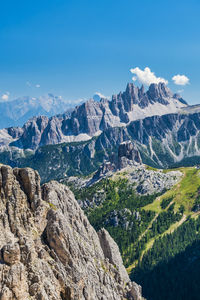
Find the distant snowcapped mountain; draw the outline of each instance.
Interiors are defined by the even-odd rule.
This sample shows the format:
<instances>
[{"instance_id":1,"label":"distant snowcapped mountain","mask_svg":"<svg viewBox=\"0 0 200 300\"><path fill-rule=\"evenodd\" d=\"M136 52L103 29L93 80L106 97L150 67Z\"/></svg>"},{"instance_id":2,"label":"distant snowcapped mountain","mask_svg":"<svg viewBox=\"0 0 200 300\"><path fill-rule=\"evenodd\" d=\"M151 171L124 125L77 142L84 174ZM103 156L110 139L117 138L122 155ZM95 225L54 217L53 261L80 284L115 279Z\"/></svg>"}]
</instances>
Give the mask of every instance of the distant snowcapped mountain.
<instances>
[{"instance_id":1,"label":"distant snowcapped mountain","mask_svg":"<svg viewBox=\"0 0 200 300\"><path fill-rule=\"evenodd\" d=\"M38 98L25 97L21 97L11 101L5 102L0 102L0 112L1 116L0 121L0 128L5 128L13 126L21 126L31 118L35 116L43 115L50 117L57 114L64 113L65 111L74 107L73 102L66 101L60 97L54 96L53 94L49 94Z\"/></svg>"}]
</instances>

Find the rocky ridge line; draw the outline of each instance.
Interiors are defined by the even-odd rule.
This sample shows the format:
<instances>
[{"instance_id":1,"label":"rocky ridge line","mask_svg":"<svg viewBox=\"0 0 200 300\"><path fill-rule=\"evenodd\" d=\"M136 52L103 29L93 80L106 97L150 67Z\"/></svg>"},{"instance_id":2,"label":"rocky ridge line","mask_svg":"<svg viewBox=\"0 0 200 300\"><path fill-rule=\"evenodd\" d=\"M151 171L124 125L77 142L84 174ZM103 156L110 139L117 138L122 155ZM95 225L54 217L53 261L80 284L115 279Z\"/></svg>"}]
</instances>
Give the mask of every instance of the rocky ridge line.
<instances>
[{"instance_id":1,"label":"rocky ridge line","mask_svg":"<svg viewBox=\"0 0 200 300\"><path fill-rule=\"evenodd\" d=\"M53 181L40 187L40 178L37 172L29 168L21 169L14 169L4 165L0 165L0 191L1 195L0 212L0 240L1 244L0 285L0 300L19 300L23 299L42 300L95 300L142 299L141 289L137 284L130 281L122 262L118 247L106 230L101 230L98 235L89 223L86 217L76 201L71 191L65 186Z\"/></svg>"}]
</instances>

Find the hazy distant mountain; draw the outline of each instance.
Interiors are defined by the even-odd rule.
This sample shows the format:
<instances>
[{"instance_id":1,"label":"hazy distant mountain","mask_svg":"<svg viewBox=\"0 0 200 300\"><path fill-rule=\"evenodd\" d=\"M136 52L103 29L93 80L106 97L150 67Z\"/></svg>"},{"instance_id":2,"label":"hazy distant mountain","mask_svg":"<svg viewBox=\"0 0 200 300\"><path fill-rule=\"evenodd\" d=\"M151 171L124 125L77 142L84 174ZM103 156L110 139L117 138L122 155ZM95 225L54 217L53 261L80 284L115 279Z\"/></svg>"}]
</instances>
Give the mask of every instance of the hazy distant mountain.
<instances>
[{"instance_id":1,"label":"hazy distant mountain","mask_svg":"<svg viewBox=\"0 0 200 300\"><path fill-rule=\"evenodd\" d=\"M0 123L0 128L5 128L15 126L21 126L31 118L35 116L43 115L50 117L57 114L63 113L67 110L75 106L73 103L65 100L60 97L55 96L51 94L46 95L48 96L42 96L38 98L28 97L21 97L11 101L5 102L0 102L0 116L1 114Z\"/></svg>"}]
</instances>

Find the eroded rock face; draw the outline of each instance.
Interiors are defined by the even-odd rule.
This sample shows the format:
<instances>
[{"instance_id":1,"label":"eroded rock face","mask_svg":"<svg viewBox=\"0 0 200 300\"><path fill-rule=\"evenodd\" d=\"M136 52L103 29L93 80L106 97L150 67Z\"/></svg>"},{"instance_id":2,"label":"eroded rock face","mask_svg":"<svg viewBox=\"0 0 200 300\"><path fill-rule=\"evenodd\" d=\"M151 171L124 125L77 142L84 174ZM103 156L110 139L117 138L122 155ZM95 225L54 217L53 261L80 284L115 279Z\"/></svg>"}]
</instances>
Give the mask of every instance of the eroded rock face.
<instances>
[{"instance_id":1,"label":"eroded rock face","mask_svg":"<svg viewBox=\"0 0 200 300\"><path fill-rule=\"evenodd\" d=\"M142 164L142 161L139 152L136 147L135 147L131 141L126 141L128 142L123 142L123 143L119 145L118 152L118 168L119 170L127 167L128 166L133 166Z\"/></svg>"},{"instance_id":2,"label":"eroded rock face","mask_svg":"<svg viewBox=\"0 0 200 300\"><path fill-rule=\"evenodd\" d=\"M100 166L98 170L94 175L91 181L91 183L93 183L101 178L109 175L113 173L114 172L121 170L127 167L129 167L138 166L142 164L142 160L139 152L136 146L130 141L126 141L122 143L121 143L118 148L118 152L117 156L113 154L113 157L110 157L110 160L105 162Z\"/></svg>"},{"instance_id":3,"label":"eroded rock face","mask_svg":"<svg viewBox=\"0 0 200 300\"><path fill-rule=\"evenodd\" d=\"M119 248L110 235L105 229L103 229L99 231L98 234L100 241L101 246L105 257L108 258L110 263L111 263L118 268L119 272L120 277L121 275L121 280L126 282L129 281L127 272L123 264L121 256L119 252Z\"/></svg>"},{"instance_id":4,"label":"eroded rock face","mask_svg":"<svg viewBox=\"0 0 200 300\"><path fill-rule=\"evenodd\" d=\"M44 300L76 300L96 300L141 299L141 289L137 284L130 282L116 244L105 230L100 231L99 236L89 223L70 190L65 186L54 181L44 185L40 189L40 179L38 173L30 169L13 169L7 166L0 165L0 192L1 196L0 209L0 243L1 247L0 282L0 300L19 300L23 299ZM109 250L108 254L105 249L105 245Z\"/></svg>"},{"instance_id":5,"label":"eroded rock face","mask_svg":"<svg viewBox=\"0 0 200 300\"><path fill-rule=\"evenodd\" d=\"M6 245L2 248L3 258L4 262L10 265L15 264L15 263L20 261L20 251L19 244L17 243L11 244L13 243L10 243Z\"/></svg>"}]
</instances>

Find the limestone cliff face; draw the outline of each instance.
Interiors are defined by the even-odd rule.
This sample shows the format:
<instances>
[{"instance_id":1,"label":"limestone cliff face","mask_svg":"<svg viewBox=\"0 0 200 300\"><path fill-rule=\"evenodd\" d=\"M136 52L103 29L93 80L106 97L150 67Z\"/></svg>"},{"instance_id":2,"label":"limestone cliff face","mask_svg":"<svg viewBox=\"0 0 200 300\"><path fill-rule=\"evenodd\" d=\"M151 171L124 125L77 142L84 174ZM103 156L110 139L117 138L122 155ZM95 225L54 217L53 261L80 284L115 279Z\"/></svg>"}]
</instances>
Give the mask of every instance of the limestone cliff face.
<instances>
[{"instance_id":1,"label":"limestone cliff face","mask_svg":"<svg viewBox=\"0 0 200 300\"><path fill-rule=\"evenodd\" d=\"M0 192L1 196L0 209L0 243L1 247L0 262L0 300L26 300L30 299L37 300L83 300L103 300L132 299L137 300L142 299L140 286L130 281L122 262L117 245L106 231L102 229L98 236L88 221L75 199L71 191L65 186L54 181L40 187L40 178L37 172L30 169L14 169L0 164Z\"/></svg>"}]
</instances>

